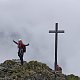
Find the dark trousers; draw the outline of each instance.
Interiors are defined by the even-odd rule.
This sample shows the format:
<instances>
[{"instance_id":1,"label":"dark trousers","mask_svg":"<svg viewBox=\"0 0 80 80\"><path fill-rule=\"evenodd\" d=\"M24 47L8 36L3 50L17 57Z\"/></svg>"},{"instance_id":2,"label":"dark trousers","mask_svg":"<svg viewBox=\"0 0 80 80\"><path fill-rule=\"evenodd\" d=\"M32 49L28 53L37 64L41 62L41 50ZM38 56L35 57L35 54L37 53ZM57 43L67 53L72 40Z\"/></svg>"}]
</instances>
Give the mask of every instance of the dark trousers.
<instances>
[{"instance_id":1,"label":"dark trousers","mask_svg":"<svg viewBox=\"0 0 80 80\"><path fill-rule=\"evenodd\" d=\"M19 48L18 55L19 56L21 63L22 66L23 64L23 58L24 52L22 51L21 53Z\"/></svg>"}]
</instances>

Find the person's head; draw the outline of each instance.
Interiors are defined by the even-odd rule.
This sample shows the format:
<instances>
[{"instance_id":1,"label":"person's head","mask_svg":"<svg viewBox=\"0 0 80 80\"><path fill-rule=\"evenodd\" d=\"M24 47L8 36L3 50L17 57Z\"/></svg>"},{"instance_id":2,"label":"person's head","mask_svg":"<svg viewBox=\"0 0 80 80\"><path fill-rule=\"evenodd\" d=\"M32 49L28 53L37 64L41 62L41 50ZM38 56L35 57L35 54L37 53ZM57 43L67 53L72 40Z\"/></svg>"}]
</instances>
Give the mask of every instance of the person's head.
<instances>
[{"instance_id":1,"label":"person's head","mask_svg":"<svg viewBox=\"0 0 80 80\"><path fill-rule=\"evenodd\" d=\"M22 41L22 39L17 40L20 41Z\"/></svg>"},{"instance_id":2,"label":"person's head","mask_svg":"<svg viewBox=\"0 0 80 80\"><path fill-rule=\"evenodd\" d=\"M22 43L22 39L19 39L18 42Z\"/></svg>"}]
</instances>

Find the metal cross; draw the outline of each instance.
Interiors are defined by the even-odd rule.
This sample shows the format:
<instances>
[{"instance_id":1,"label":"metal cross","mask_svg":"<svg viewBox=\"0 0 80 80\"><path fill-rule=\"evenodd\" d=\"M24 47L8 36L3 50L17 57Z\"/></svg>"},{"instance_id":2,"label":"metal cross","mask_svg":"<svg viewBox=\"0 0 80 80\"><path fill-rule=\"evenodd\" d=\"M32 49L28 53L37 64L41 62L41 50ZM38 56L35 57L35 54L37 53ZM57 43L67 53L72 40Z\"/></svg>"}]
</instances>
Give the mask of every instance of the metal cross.
<instances>
[{"instance_id":1,"label":"metal cross","mask_svg":"<svg viewBox=\"0 0 80 80\"><path fill-rule=\"evenodd\" d=\"M49 33L55 33L55 72L57 69L57 51L58 39L58 33L64 33L64 30L58 30L58 23L56 23L55 26L55 30L49 30Z\"/></svg>"}]
</instances>

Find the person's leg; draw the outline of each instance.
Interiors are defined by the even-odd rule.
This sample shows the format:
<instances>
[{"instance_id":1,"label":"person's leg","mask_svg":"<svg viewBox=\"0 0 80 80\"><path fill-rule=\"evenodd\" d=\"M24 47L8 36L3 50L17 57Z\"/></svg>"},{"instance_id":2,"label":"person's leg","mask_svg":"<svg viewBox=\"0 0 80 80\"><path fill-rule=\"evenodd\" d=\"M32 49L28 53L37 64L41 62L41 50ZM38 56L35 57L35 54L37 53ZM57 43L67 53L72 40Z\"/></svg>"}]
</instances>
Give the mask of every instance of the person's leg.
<instances>
[{"instance_id":1,"label":"person's leg","mask_svg":"<svg viewBox=\"0 0 80 80\"><path fill-rule=\"evenodd\" d=\"M19 59L20 57L20 50L19 48L18 53Z\"/></svg>"},{"instance_id":2,"label":"person's leg","mask_svg":"<svg viewBox=\"0 0 80 80\"><path fill-rule=\"evenodd\" d=\"M20 59L21 63L22 66L23 64L23 58L21 50L19 49L18 51L18 55Z\"/></svg>"},{"instance_id":3,"label":"person's leg","mask_svg":"<svg viewBox=\"0 0 80 80\"><path fill-rule=\"evenodd\" d=\"M19 49L18 51L18 55L20 59L21 63L22 66L23 64L23 57L24 53L23 50Z\"/></svg>"},{"instance_id":4,"label":"person's leg","mask_svg":"<svg viewBox=\"0 0 80 80\"><path fill-rule=\"evenodd\" d=\"M20 59L21 57L21 65L23 65L23 55L22 53Z\"/></svg>"}]
</instances>

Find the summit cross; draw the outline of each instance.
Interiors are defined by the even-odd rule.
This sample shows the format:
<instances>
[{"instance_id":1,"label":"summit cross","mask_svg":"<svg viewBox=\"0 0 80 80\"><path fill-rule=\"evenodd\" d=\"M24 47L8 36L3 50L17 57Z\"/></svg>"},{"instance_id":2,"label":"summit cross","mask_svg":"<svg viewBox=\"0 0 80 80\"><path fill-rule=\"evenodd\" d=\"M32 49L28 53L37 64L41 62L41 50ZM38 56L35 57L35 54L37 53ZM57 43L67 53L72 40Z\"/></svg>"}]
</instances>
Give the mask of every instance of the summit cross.
<instances>
[{"instance_id":1,"label":"summit cross","mask_svg":"<svg viewBox=\"0 0 80 80\"><path fill-rule=\"evenodd\" d=\"M55 26L55 30L49 30L49 33L55 33L55 72L57 69L57 52L58 40L58 33L64 33L64 30L58 30L58 23L56 23Z\"/></svg>"}]
</instances>

